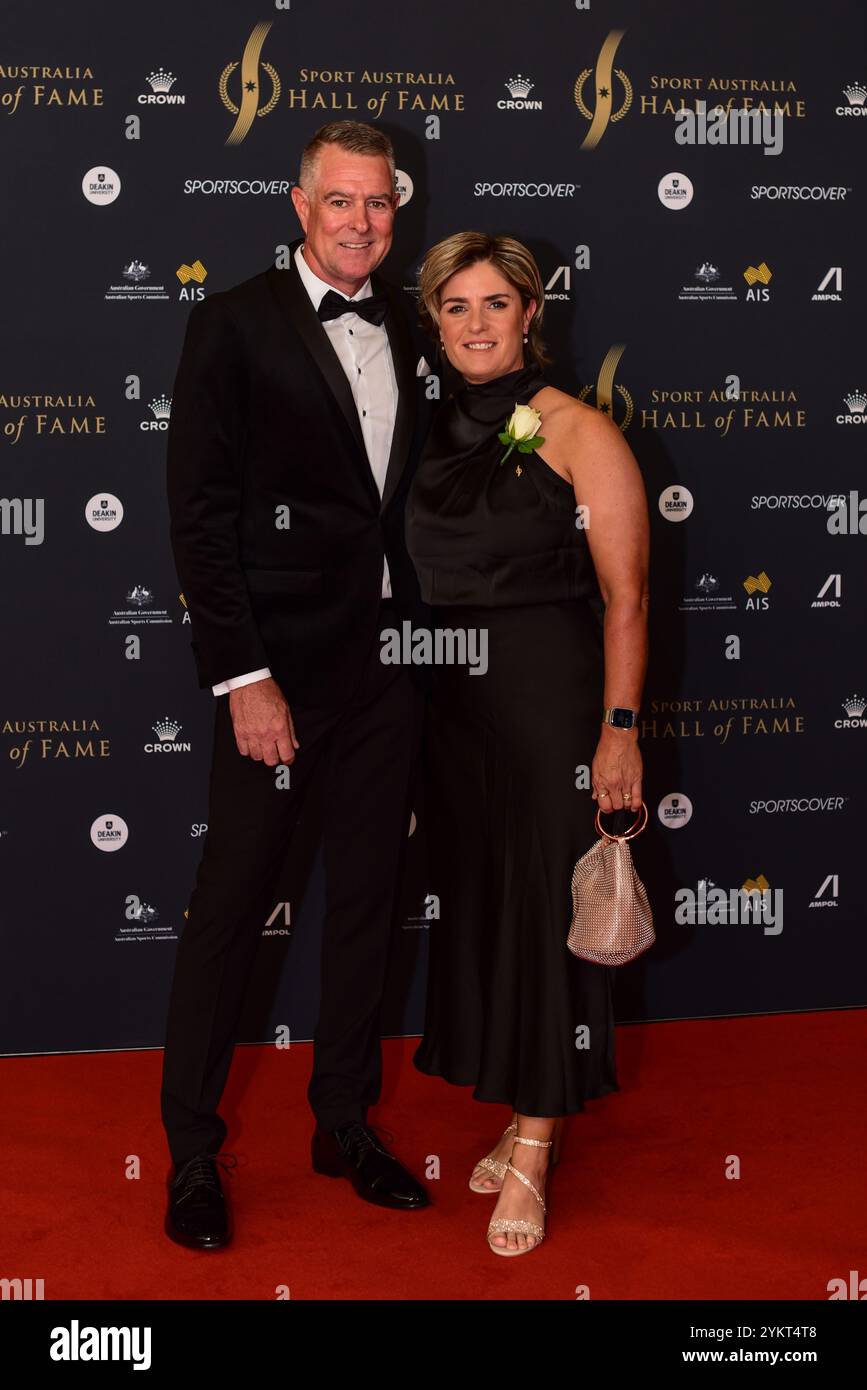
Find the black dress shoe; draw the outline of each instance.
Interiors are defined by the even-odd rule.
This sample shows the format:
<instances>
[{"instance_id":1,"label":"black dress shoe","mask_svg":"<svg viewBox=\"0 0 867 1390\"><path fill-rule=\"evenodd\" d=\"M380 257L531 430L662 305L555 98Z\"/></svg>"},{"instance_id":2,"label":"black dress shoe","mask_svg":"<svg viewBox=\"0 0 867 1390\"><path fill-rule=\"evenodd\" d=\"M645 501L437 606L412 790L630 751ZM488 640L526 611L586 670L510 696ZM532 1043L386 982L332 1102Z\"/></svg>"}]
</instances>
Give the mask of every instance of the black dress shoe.
<instances>
[{"instance_id":1,"label":"black dress shoe","mask_svg":"<svg viewBox=\"0 0 867 1390\"><path fill-rule=\"evenodd\" d=\"M312 1157L314 1172L334 1177L346 1176L364 1200L385 1207L410 1210L428 1206L430 1200L424 1187L399 1161L382 1146L373 1130L365 1124L354 1122L329 1133L317 1127L312 1140Z\"/></svg>"},{"instance_id":2,"label":"black dress shoe","mask_svg":"<svg viewBox=\"0 0 867 1390\"><path fill-rule=\"evenodd\" d=\"M217 1165L230 1169L238 1165L235 1155L214 1155L202 1154L194 1157L176 1168L168 1186L169 1198L164 1231L175 1242L186 1247L207 1250L220 1248L229 1243L232 1234L229 1208L222 1189Z\"/></svg>"}]
</instances>

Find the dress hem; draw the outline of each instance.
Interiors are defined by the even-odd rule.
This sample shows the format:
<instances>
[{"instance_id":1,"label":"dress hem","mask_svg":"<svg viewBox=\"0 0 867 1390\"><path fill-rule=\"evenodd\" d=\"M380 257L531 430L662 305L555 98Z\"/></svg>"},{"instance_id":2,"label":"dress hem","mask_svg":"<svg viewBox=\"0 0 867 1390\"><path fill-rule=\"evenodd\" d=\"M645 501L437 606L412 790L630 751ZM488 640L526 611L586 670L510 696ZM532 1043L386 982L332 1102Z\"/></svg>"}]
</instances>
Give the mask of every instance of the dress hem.
<instances>
[{"instance_id":1,"label":"dress hem","mask_svg":"<svg viewBox=\"0 0 867 1390\"><path fill-rule=\"evenodd\" d=\"M412 1065L423 1074L439 1078L451 1085L460 1086L474 1086L472 1099L485 1103L507 1105L522 1114L537 1116L541 1118L559 1118L559 1116L581 1113L586 1109L585 1102L602 1098L610 1094L620 1093L621 1088L617 1082L606 1085L591 1093L587 1092L576 1107L570 1107L554 1112L549 1116L544 1114L537 1109L524 1109L516 1105L513 1098L500 1095L483 1094L478 1084L472 1080L459 1080L442 1070L420 1064L414 1056Z\"/></svg>"}]
</instances>

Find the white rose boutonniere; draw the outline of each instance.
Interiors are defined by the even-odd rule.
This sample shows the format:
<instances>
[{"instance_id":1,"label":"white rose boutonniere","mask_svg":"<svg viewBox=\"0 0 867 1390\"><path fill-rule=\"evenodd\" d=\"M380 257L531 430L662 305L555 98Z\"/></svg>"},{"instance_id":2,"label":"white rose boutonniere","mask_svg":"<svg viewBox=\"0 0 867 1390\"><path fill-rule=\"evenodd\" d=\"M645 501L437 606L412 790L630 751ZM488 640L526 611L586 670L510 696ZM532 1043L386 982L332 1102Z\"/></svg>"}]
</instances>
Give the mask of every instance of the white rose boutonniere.
<instances>
[{"instance_id":1,"label":"white rose boutonniere","mask_svg":"<svg viewBox=\"0 0 867 1390\"><path fill-rule=\"evenodd\" d=\"M540 412L529 406L516 404L515 410L502 431L497 435L500 442L508 446L500 464L504 463L515 448L521 453L531 453L545 442L544 437L538 434L542 419ZM522 470L519 462L515 469L516 475L520 477Z\"/></svg>"}]
</instances>

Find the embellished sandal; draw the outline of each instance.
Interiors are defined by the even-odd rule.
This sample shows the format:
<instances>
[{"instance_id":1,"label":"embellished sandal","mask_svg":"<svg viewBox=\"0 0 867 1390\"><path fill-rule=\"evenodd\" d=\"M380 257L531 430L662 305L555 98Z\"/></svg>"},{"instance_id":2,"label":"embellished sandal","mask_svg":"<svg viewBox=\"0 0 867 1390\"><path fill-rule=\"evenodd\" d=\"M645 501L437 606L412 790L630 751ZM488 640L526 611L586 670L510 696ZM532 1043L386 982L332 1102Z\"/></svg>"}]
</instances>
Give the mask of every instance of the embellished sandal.
<instances>
[{"instance_id":1,"label":"embellished sandal","mask_svg":"<svg viewBox=\"0 0 867 1390\"><path fill-rule=\"evenodd\" d=\"M507 1167L507 1163L495 1159L489 1155L479 1161L475 1166L473 1173L478 1168L483 1168L487 1170L500 1180L500 1188L482 1186L474 1182L472 1174L468 1185L473 1192L485 1194L496 1194L500 1191ZM517 1122L514 1118L504 1131L501 1139L508 1135L517 1133Z\"/></svg>"},{"instance_id":2,"label":"embellished sandal","mask_svg":"<svg viewBox=\"0 0 867 1390\"><path fill-rule=\"evenodd\" d=\"M538 1248L545 1236L544 1227L528 1220L511 1218L496 1218L490 1222L487 1233L487 1238L490 1249L497 1255L509 1256L522 1255ZM535 1237L535 1244L531 1247L518 1248L499 1247L491 1244L491 1234L516 1232ZM506 1170L510 1172L533 1193L541 1208L542 1215L546 1215L546 1206L542 1196L527 1176L515 1167L510 1161L506 1165ZM552 1147L553 1140L544 1141L523 1137L516 1134L513 1142L535 1147L546 1148Z\"/></svg>"},{"instance_id":3,"label":"embellished sandal","mask_svg":"<svg viewBox=\"0 0 867 1390\"><path fill-rule=\"evenodd\" d=\"M485 1168L500 1181L500 1187L487 1187L474 1182L472 1175L468 1184L471 1191L487 1195L498 1195L502 1188L502 1184L507 1168L507 1163L495 1159L489 1155L478 1162L475 1168ZM554 1134L551 1161L552 1166L556 1165L560 1158L563 1126L563 1119L558 1119ZM514 1119L504 1131L502 1139L508 1135L517 1133L517 1123Z\"/></svg>"}]
</instances>

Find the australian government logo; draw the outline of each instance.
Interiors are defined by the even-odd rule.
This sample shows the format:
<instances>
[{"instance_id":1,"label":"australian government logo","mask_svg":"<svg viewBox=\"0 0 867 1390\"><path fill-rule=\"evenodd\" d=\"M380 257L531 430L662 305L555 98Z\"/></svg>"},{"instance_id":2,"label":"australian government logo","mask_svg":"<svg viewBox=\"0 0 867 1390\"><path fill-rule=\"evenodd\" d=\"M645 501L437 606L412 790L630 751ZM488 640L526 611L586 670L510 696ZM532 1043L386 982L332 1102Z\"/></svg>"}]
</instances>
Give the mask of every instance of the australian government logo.
<instances>
[{"instance_id":1,"label":"australian government logo","mask_svg":"<svg viewBox=\"0 0 867 1390\"><path fill-rule=\"evenodd\" d=\"M355 69L324 69L309 67L299 68L292 85L285 85L276 66L261 54L272 23L268 21L254 25L240 58L226 63L218 78L219 101L235 119L225 144L233 146L243 143L257 119L267 116L281 106L292 111L340 113L347 118L371 121L401 113L422 113L437 120L441 114L463 112L465 98L450 71Z\"/></svg>"},{"instance_id":2,"label":"australian government logo","mask_svg":"<svg viewBox=\"0 0 867 1390\"><path fill-rule=\"evenodd\" d=\"M155 282L151 280L152 271L149 265L138 257L134 256L121 266L120 277L112 282L104 296L104 301L168 301L170 297L164 282Z\"/></svg>"},{"instance_id":3,"label":"australian government logo","mask_svg":"<svg viewBox=\"0 0 867 1390\"><path fill-rule=\"evenodd\" d=\"M710 612L733 611L736 607L730 585L723 585L718 575L706 569L694 581L691 592L685 595L679 606L679 612Z\"/></svg>"},{"instance_id":4,"label":"australian government logo","mask_svg":"<svg viewBox=\"0 0 867 1390\"><path fill-rule=\"evenodd\" d=\"M729 277L724 278L720 267L711 260L705 259L695 268L690 282L684 283L678 295L678 301L715 302L724 302L736 300L737 296L732 283L724 283Z\"/></svg>"},{"instance_id":5,"label":"australian government logo","mask_svg":"<svg viewBox=\"0 0 867 1390\"><path fill-rule=\"evenodd\" d=\"M109 626L162 626L171 624L174 620L166 608L157 605L156 594L148 585L141 583L134 583L126 593L124 605L113 610L108 619Z\"/></svg>"},{"instance_id":6,"label":"australian government logo","mask_svg":"<svg viewBox=\"0 0 867 1390\"><path fill-rule=\"evenodd\" d=\"M161 921L161 914L157 907L137 893L130 893L125 897L124 912L125 925L119 926L114 938L116 943L131 941L142 942L156 940L175 941L179 938L174 923Z\"/></svg>"}]
</instances>

